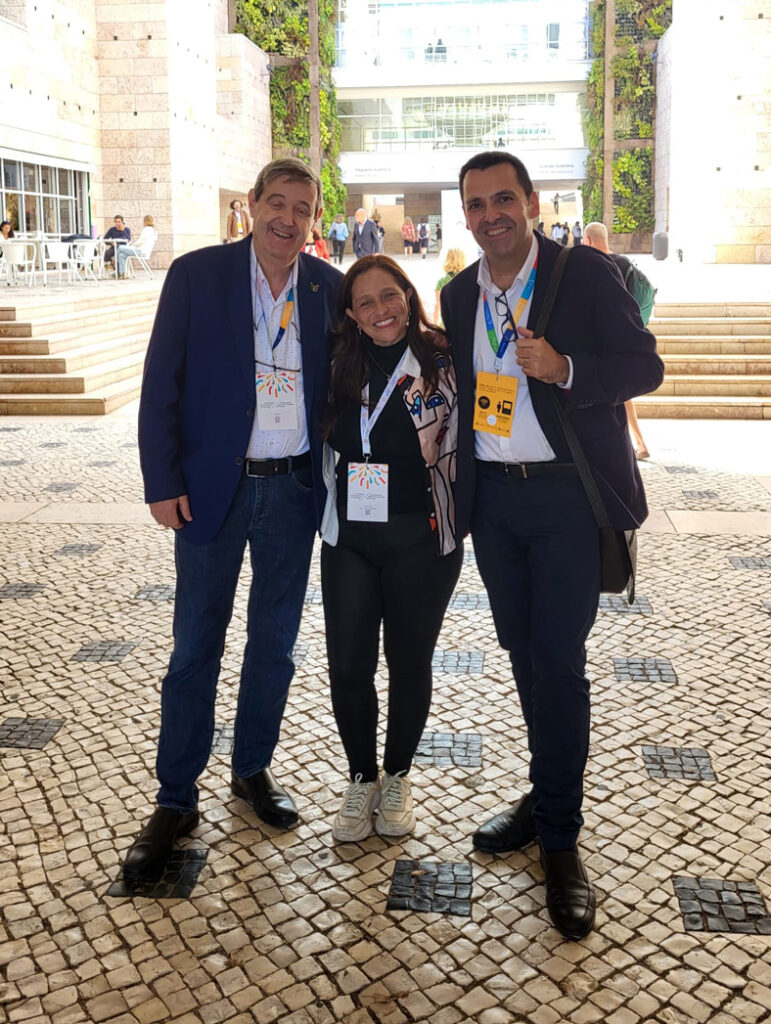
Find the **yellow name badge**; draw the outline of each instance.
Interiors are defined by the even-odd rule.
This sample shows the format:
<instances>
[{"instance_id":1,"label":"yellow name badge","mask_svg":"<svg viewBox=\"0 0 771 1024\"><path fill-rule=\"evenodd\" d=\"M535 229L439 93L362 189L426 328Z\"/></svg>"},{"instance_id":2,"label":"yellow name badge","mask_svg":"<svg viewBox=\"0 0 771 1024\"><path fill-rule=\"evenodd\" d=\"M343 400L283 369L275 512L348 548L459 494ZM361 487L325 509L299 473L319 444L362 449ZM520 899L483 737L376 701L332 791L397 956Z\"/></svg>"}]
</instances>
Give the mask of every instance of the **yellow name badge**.
<instances>
[{"instance_id":1,"label":"yellow name badge","mask_svg":"<svg viewBox=\"0 0 771 1024\"><path fill-rule=\"evenodd\" d=\"M476 382L475 408L473 426L476 430L510 438L511 434L518 385L518 378L486 372L478 372Z\"/></svg>"}]
</instances>

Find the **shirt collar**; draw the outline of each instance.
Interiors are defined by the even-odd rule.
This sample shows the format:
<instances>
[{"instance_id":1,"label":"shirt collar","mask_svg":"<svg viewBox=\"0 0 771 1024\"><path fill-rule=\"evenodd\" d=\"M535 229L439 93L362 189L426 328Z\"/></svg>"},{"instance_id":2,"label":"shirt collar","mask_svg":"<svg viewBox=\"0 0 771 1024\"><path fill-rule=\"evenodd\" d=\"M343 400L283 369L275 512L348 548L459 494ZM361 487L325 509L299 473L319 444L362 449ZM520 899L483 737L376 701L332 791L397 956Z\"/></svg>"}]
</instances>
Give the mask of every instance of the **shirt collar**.
<instances>
[{"instance_id":1,"label":"shirt collar","mask_svg":"<svg viewBox=\"0 0 771 1024\"><path fill-rule=\"evenodd\" d=\"M538 243L534 234L529 254L506 294L510 294L513 290L517 289L521 291L530 274L535 263L538 251ZM492 293L501 294L499 289L492 280L486 254L480 258L477 279L477 283L482 290Z\"/></svg>"},{"instance_id":2,"label":"shirt collar","mask_svg":"<svg viewBox=\"0 0 771 1024\"><path fill-rule=\"evenodd\" d=\"M263 270L256 257L253 244L250 244L250 277L252 281L256 280L261 298L269 299L272 306L281 301L281 297L274 299L268 282ZM294 289L297 295L298 259L296 258L294 262L287 282L284 289L284 300L286 300L290 289Z\"/></svg>"}]
</instances>

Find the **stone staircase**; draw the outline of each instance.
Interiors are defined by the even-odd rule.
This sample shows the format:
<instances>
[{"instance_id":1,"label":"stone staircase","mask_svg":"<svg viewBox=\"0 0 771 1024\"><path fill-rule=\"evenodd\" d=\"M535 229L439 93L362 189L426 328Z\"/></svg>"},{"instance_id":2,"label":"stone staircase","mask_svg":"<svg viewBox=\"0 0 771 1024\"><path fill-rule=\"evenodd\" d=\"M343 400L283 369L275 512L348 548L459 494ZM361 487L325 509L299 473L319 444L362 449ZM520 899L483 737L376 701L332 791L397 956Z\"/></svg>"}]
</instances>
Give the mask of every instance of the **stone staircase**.
<instances>
[{"instance_id":1,"label":"stone staircase","mask_svg":"<svg viewBox=\"0 0 771 1024\"><path fill-rule=\"evenodd\" d=\"M0 415L104 415L139 396L142 367L160 291L161 281L101 283L97 288L86 292L77 286L28 296L14 289L15 305L0 305Z\"/></svg>"},{"instance_id":2,"label":"stone staircase","mask_svg":"<svg viewBox=\"0 0 771 1024\"><path fill-rule=\"evenodd\" d=\"M657 304L649 326L658 339L658 351L665 363L666 375L663 383L656 393L634 400L639 417L714 419L771 419L771 303L684 304Z\"/></svg>"}]
</instances>

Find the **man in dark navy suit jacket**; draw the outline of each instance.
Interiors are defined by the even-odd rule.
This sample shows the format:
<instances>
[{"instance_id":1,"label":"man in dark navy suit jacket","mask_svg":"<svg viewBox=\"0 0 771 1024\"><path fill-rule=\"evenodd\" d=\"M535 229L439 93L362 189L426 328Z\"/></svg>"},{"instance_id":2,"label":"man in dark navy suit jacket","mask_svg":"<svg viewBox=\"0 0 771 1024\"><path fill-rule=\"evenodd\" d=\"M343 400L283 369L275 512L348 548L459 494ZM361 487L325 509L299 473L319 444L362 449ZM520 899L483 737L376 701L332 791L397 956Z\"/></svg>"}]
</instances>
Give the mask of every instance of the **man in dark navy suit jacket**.
<instances>
[{"instance_id":1,"label":"man in dark navy suit jacket","mask_svg":"<svg viewBox=\"0 0 771 1024\"><path fill-rule=\"evenodd\" d=\"M664 374L652 334L643 327L638 308L609 258L582 246L571 252L545 337L533 337L533 329L561 246L532 232L539 215L538 197L522 161L499 150L475 155L460 171L460 189L468 228L483 251L482 259L456 276L441 292L442 317L454 350L459 396L456 515L461 536L470 525L478 566L489 596L499 642L509 652L527 731L531 788L514 806L480 827L472 839L476 849L503 853L539 840L550 916L563 935L576 940L589 932L594 923L595 899L576 846L581 823L582 783L589 742L589 683L585 674L585 643L596 616L600 587L598 535L593 514L571 458L550 391L557 394L580 440L614 526L623 530L639 526L647 515L645 496L626 428L624 401L657 388Z\"/></svg>"},{"instance_id":2,"label":"man in dark navy suit jacket","mask_svg":"<svg viewBox=\"0 0 771 1024\"><path fill-rule=\"evenodd\" d=\"M357 259L367 255L377 254L380 250L380 240L375 222L368 218L364 209L358 209L355 214L355 222L353 230L353 251Z\"/></svg>"},{"instance_id":3,"label":"man in dark navy suit jacket","mask_svg":"<svg viewBox=\"0 0 771 1024\"><path fill-rule=\"evenodd\" d=\"M217 680L244 551L249 544L252 575L247 621L247 642L241 674L234 738L232 792L250 802L261 819L278 828L290 827L299 819L292 800L273 777L269 769L294 668L290 654L299 628L314 538L326 497L321 468L320 414L327 395L327 338L341 274L323 261L300 252L321 211L321 182L305 163L289 157L264 166L249 197L253 235L233 245L201 249L176 259L166 277L147 354L139 416L139 444L146 500L157 523L175 530L177 581L174 617L174 647L163 685L157 772L160 784L157 809L125 859L124 872L135 875L159 863L198 822L196 780L205 767L211 750Z\"/></svg>"}]
</instances>

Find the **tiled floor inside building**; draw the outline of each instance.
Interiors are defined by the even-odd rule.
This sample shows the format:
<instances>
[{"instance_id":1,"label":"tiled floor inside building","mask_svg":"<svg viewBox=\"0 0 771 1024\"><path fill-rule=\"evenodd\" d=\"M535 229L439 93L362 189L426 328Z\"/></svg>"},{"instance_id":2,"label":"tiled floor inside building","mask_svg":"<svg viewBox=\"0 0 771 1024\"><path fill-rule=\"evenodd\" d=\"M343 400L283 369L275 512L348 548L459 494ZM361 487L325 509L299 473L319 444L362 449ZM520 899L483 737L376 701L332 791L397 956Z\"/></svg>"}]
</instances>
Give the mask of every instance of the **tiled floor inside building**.
<instances>
[{"instance_id":1,"label":"tiled floor inside building","mask_svg":"<svg viewBox=\"0 0 771 1024\"><path fill-rule=\"evenodd\" d=\"M771 494L767 478L675 463L670 455L642 467L657 529L641 534L636 605L605 597L589 647L594 706L582 849L598 894L597 929L581 943L566 942L548 923L536 846L502 858L471 852L470 834L526 787L525 741L507 659L496 645L488 603L470 549L434 658L436 696L411 777L419 814L415 834L405 840L335 844L330 825L346 782L328 697L317 559L314 563L296 658L297 668L274 768L297 799L302 823L286 834L262 825L245 803L230 796L229 754L244 627L246 585L242 581L220 681L214 751L200 783L202 824L158 876L131 887L121 880L120 859L153 807L159 683L169 654L173 590L172 537L152 524L141 506L134 423L127 417L96 421L0 420L0 1021L24 1024L153 1024L235 1024L531 1022L535 1024L756 1024L771 1020L771 539L768 532L675 532L668 511L769 517Z\"/></svg>"}]
</instances>

